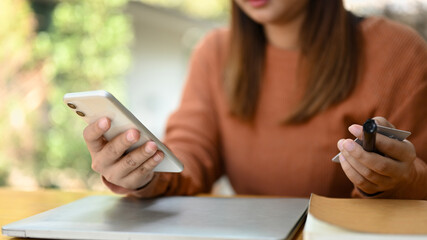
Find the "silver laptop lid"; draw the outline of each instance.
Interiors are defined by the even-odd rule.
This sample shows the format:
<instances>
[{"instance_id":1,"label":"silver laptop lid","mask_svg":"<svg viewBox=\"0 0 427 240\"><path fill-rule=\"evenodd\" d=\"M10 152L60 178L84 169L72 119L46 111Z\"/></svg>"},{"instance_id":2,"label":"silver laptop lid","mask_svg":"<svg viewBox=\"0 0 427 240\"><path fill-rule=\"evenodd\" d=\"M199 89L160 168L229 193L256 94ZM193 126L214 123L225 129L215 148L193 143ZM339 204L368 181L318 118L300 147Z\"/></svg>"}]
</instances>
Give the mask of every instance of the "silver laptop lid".
<instances>
[{"instance_id":1,"label":"silver laptop lid","mask_svg":"<svg viewBox=\"0 0 427 240\"><path fill-rule=\"evenodd\" d=\"M221 198L199 197L168 197L148 200L144 200L114 196L91 196L8 225L3 226L2 231L4 235L19 237L69 239L98 239L103 240L116 239L151 239L155 240L164 239L285 239L293 235L305 216L309 199L281 198Z\"/></svg>"}]
</instances>

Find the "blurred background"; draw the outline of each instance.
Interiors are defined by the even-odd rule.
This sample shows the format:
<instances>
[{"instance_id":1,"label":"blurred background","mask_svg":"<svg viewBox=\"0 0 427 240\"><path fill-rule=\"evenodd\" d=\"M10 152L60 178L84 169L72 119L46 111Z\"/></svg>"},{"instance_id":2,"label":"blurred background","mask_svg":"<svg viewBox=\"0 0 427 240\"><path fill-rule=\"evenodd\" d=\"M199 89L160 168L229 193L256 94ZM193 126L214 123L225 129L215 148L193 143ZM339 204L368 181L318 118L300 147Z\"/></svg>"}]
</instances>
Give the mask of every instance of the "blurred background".
<instances>
[{"instance_id":1,"label":"blurred background","mask_svg":"<svg viewBox=\"0 0 427 240\"><path fill-rule=\"evenodd\" d=\"M82 136L85 125L62 101L63 95L68 92L104 89L111 92L125 105L156 135L161 139L167 118L178 104L189 57L195 44L211 29L227 25L230 0L206 0L202 1L182 0L61 0L0 0L0 186L31 190L42 188L59 188L69 190L105 190L98 175L90 169L91 161ZM362 16L380 15L397 20L416 29L423 37L427 39L427 0L345 0L346 8ZM221 188L224 195L233 191L228 188Z\"/></svg>"}]
</instances>

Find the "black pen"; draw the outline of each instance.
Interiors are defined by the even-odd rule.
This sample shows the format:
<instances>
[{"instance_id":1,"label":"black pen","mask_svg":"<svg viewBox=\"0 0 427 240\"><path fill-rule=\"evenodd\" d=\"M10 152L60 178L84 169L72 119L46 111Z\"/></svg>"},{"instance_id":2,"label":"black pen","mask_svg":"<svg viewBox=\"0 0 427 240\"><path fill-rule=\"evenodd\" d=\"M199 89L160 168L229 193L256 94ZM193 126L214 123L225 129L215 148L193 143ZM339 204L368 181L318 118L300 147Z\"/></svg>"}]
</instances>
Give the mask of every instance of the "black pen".
<instances>
[{"instance_id":1,"label":"black pen","mask_svg":"<svg viewBox=\"0 0 427 240\"><path fill-rule=\"evenodd\" d=\"M368 152L375 152L375 144L376 138L377 126L374 120L372 119L368 119L363 125L363 134L364 132L363 141L363 149Z\"/></svg>"}]
</instances>

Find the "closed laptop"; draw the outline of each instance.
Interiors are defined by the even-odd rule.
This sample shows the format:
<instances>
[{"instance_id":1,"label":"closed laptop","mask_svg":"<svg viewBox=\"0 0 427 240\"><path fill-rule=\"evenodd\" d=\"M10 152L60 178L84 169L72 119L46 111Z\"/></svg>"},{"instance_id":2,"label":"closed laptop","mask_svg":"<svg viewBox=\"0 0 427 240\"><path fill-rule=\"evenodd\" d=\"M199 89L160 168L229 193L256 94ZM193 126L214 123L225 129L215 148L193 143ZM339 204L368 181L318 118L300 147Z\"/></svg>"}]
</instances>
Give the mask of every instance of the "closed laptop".
<instances>
[{"instance_id":1,"label":"closed laptop","mask_svg":"<svg viewBox=\"0 0 427 240\"><path fill-rule=\"evenodd\" d=\"M292 237L304 220L309 199L285 198L223 198L201 197L168 197L146 200L113 196L91 196L31 217L3 226L2 231L4 235L16 237L65 239L97 239L102 240L117 239L151 239L155 240L172 239L285 239Z\"/></svg>"}]
</instances>

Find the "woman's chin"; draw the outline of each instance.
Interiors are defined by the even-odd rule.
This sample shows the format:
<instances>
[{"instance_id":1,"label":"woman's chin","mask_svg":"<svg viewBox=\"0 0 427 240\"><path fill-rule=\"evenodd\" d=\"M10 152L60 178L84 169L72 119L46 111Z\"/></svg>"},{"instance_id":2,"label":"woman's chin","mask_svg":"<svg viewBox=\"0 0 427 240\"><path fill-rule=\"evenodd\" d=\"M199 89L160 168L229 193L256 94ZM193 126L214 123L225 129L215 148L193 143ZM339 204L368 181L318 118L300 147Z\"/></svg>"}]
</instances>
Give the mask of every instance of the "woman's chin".
<instances>
[{"instance_id":1,"label":"woman's chin","mask_svg":"<svg viewBox=\"0 0 427 240\"><path fill-rule=\"evenodd\" d=\"M270 14L258 13L260 14L254 14L251 16L251 20L252 19L256 22L263 25L268 24L270 24L275 22L279 19L277 18L276 18Z\"/></svg>"}]
</instances>

